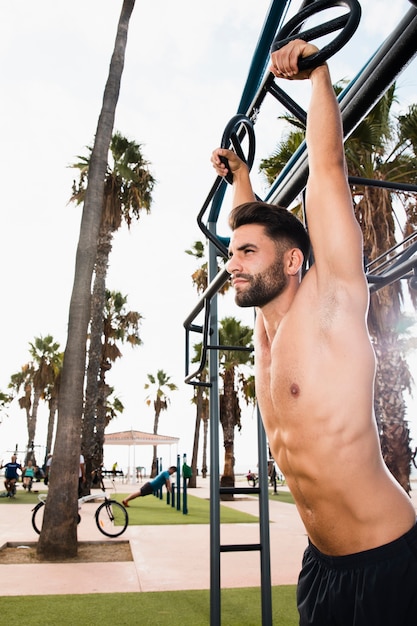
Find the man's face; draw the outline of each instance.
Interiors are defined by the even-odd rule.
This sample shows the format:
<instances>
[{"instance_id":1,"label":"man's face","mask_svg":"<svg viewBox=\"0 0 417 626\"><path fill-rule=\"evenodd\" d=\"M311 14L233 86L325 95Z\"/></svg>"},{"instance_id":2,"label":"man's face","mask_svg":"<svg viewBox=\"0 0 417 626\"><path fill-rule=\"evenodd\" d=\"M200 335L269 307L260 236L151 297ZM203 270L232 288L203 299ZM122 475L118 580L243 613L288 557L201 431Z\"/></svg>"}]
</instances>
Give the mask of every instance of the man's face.
<instances>
[{"instance_id":1,"label":"man's face","mask_svg":"<svg viewBox=\"0 0 417 626\"><path fill-rule=\"evenodd\" d=\"M245 307L255 306L262 307L281 294L289 282L283 268L283 253L279 255L276 243L266 235L264 227L258 224L251 224L240 227L233 232L229 248L229 260L226 265L227 270L232 276L232 282L235 289L235 300L238 306Z\"/></svg>"}]
</instances>

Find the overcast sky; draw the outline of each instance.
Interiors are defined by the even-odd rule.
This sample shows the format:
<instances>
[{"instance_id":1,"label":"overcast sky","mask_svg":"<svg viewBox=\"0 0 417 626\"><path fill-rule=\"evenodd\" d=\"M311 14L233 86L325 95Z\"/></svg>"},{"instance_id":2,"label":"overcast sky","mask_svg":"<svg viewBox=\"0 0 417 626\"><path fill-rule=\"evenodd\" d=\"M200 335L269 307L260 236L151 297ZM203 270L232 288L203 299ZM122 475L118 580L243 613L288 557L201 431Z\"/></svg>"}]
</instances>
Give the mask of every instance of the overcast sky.
<instances>
[{"instance_id":1,"label":"overcast sky","mask_svg":"<svg viewBox=\"0 0 417 626\"><path fill-rule=\"evenodd\" d=\"M258 38L269 8L270 0L235 0L200 3L193 0L141 2L137 1L130 23L125 65L114 129L139 143L157 181L151 214L116 234L110 262L108 288L127 294L129 308L140 312L144 318L141 328L142 346L134 350L123 346L123 358L113 366L108 379L125 405L125 413L108 430L152 430L154 412L144 404L146 375L164 369L180 389L173 393L170 408L160 419L160 433L182 437L177 452L191 454L194 429L194 409L191 404L192 388L184 383L184 321L197 301L190 277L197 263L183 252L202 237L195 220L215 178L209 161L211 150L219 144L226 123L236 112ZM74 173L69 167L93 141L123 0L73 0L67 3L46 0L0 3L0 36L2 145L1 156L3 220L0 235L0 261L3 295L0 334L0 389L5 390L11 375L29 360L28 345L37 336L52 334L64 349L81 209L68 204ZM354 77L411 5L407 0L362 0L363 15L359 29L349 44L330 61L333 81ZM17 443L21 451L27 445L24 412L14 403L0 426L0 461ZM279 108L273 103L264 106L269 116L258 123L256 162L270 154L280 137ZM253 411L245 411L242 433L236 435L237 468L243 470L256 465ZM400 108L417 101L417 75L414 63L397 83ZM219 305L219 315L232 314L250 324L251 313L235 309L231 297ZM46 408L40 411L37 445L45 445ZM106 451L107 464L127 462L113 449ZM135 462L148 465L151 451L144 448ZM262 179L257 176L253 167L256 191L261 194L265 189ZM308 106L308 87L300 91L302 107ZM296 11L300 3L293 2L289 13Z\"/></svg>"}]
</instances>

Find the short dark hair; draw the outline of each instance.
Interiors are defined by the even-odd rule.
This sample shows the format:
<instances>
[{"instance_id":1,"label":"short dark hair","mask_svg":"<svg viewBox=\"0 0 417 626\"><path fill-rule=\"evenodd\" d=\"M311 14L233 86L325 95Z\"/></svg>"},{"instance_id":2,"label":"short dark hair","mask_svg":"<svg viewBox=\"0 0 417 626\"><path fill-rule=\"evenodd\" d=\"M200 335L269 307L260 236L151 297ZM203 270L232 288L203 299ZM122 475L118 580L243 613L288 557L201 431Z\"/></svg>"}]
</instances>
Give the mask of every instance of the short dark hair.
<instances>
[{"instance_id":1,"label":"short dark hair","mask_svg":"<svg viewBox=\"0 0 417 626\"><path fill-rule=\"evenodd\" d=\"M172 465L172 466L169 467L169 470L177 471L177 466Z\"/></svg>"},{"instance_id":2,"label":"short dark hair","mask_svg":"<svg viewBox=\"0 0 417 626\"><path fill-rule=\"evenodd\" d=\"M243 225L252 224L256 224L263 225L268 236L275 241L282 240L286 240L292 246L299 248L302 252L304 256L304 262L306 262L310 253L310 238L302 222L288 210L278 206L259 201L254 201L239 205L232 210L229 216L229 225L233 231Z\"/></svg>"}]
</instances>

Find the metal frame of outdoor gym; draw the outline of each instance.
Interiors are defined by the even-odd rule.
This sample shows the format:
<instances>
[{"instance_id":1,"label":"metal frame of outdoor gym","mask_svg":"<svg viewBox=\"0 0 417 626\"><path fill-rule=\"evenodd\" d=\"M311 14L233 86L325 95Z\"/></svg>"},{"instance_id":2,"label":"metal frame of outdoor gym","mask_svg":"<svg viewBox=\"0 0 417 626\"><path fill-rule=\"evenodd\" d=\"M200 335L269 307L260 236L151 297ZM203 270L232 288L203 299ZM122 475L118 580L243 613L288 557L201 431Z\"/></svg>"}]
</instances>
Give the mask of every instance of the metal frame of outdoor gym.
<instances>
[{"instance_id":1,"label":"metal frame of outdoor gym","mask_svg":"<svg viewBox=\"0 0 417 626\"><path fill-rule=\"evenodd\" d=\"M196 386L204 385L209 388L210 404L210 626L221 625L220 560L221 552L260 550L261 605L263 626L272 624L267 458L267 443L259 411L257 417L258 427L259 486L256 490L259 494L260 544L220 545L220 496L221 492L246 493L246 488L224 489L219 486L219 374L218 351L226 346L219 346L218 327L217 294L229 277L225 269L218 271L217 255L227 255L227 242L217 234L216 227L227 184L222 178L217 177L197 217L197 223L209 242L208 276L209 285L185 321L185 382ZM349 136L417 54L417 0L409 0L410 8L384 42L339 96L345 139ZM272 0L254 54L235 120L227 124L233 128L224 139L226 148L230 146L239 153L240 143L254 131L250 129L259 118L264 100L272 96L293 115L305 121L305 112L276 84L273 76L267 70L271 45L278 40L286 25L284 21L292 0ZM417 232L366 266L366 271L370 292L401 279L408 279L415 287L417 282ZM303 143L274 182L263 200L288 207L304 191L308 175L307 147ZM350 183L372 186L382 186L393 191L417 193L417 186L350 177ZM202 334L202 357L197 370L190 373L190 333ZM298 12L326 4L326 0L304 0ZM209 383L201 382L199 376L209 358ZM340 0L329 4L333 6L350 6L352 2ZM202 325L195 323L201 313L205 317ZM303 32L301 23L297 32Z\"/></svg>"}]
</instances>

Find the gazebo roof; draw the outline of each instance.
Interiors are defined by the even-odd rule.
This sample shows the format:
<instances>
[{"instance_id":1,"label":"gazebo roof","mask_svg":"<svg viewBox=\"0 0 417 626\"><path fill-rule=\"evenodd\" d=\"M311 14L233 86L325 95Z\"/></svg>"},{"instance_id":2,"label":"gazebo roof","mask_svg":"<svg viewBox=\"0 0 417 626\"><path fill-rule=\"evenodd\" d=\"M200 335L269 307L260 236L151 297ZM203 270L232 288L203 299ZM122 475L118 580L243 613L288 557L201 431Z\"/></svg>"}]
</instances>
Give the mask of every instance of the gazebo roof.
<instances>
[{"instance_id":1,"label":"gazebo roof","mask_svg":"<svg viewBox=\"0 0 417 626\"><path fill-rule=\"evenodd\" d=\"M152 445L175 444L179 442L179 438L177 437L168 436L132 430L118 432L105 434L104 445Z\"/></svg>"}]
</instances>

